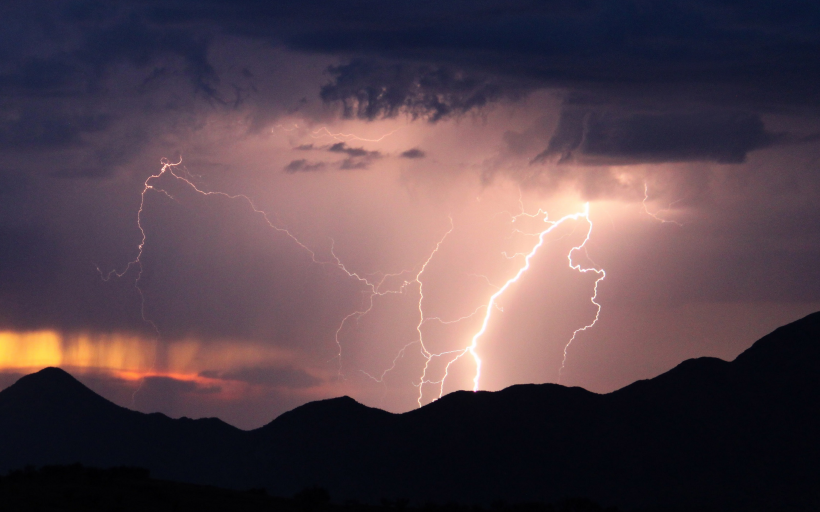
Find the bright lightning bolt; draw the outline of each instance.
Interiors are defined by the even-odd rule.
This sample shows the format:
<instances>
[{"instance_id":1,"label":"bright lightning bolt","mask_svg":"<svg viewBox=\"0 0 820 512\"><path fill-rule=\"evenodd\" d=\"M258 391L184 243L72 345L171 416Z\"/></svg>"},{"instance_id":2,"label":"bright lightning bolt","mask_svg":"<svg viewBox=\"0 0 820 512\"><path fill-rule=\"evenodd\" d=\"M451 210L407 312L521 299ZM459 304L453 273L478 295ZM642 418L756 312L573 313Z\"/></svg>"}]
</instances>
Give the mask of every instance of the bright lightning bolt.
<instances>
[{"instance_id":1,"label":"bright lightning bolt","mask_svg":"<svg viewBox=\"0 0 820 512\"><path fill-rule=\"evenodd\" d=\"M567 257L570 269L582 273L595 273L596 277L591 303L596 307L595 318L591 323L575 330L564 348L559 377L566 364L568 349L579 334L593 327L599 320L601 306L598 300L598 284L607 277L605 271L596 266L586 267L574 262L573 257L577 251L586 251L593 227L588 202L582 210L554 220L549 220L547 213L540 209L535 213L525 213L520 197L521 214L511 215L513 224L520 218L536 219L542 216L547 227L541 231L530 233L517 229L512 230L514 234L537 237L537 243L528 251L505 256L510 259L522 256L523 261L516 273L501 286L494 285L486 276L475 274L469 275L482 279L495 290L486 303L478 306L471 312L450 320L425 315L424 274L455 227L451 216L449 229L445 231L424 261L412 268L393 273L362 274L349 269L336 254L333 239L329 250L333 260L325 261L317 260L316 253L285 228L272 221L268 213L259 209L251 198L243 194L228 194L223 192L201 190L193 181L193 177L182 165L182 160L173 163L163 158L161 170L145 179L137 215L137 225L141 235L136 258L128 262L123 271L111 270L106 274L97 268L103 280L108 281L114 276L123 277L135 266L138 270L134 285L140 296L142 319L153 328L159 341L160 331L156 323L146 315L145 295L140 285L143 272L142 258L148 236L142 222L148 193L154 191L176 201L175 197L158 183L162 178L173 179L203 196L217 196L246 203L254 214L259 215L270 228L284 235L310 256L312 263L332 266L363 285L366 297L358 308L342 318L334 334L339 364L338 373L342 378L342 334L349 321L358 321L374 309L377 298L391 294L405 294L409 289L418 290L416 338L403 346L394 357L391 365L382 371L379 377L361 371L376 382L382 382L406 354L408 348L417 344L424 363L418 383L413 385L419 388L418 405L422 405L425 385L434 384L439 388L438 398L443 395L445 383L452 365L468 353L472 356L475 366L472 390L480 389L482 361L477 352L479 342L486 332L495 310L504 311L497 302L503 294L530 269L532 260L545 243L546 237L560 226L570 221L586 221L588 228L583 242L569 250ZM480 327L471 338L469 344L461 348L437 353L430 350L424 337L424 326L432 321L446 326L465 321L484 313ZM393 133L387 134L378 139L365 139L349 134L334 134L324 128L313 133L317 136L345 137L349 140L379 141ZM434 359L446 361L442 377L437 381L427 377ZM398 278L398 283L387 285L388 279ZM646 208L647 195L645 187L644 210L654 217Z\"/></svg>"},{"instance_id":2,"label":"bright lightning bolt","mask_svg":"<svg viewBox=\"0 0 820 512\"><path fill-rule=\"evenodd\" d=\"M538 241L528 253L517 253L511 256L504 254L508 259L517 256L524 256L524 262L513 277L509 279L490 296L487 304L480 306L472 313L452 322L458 322L472 317L483 309L485 313L480 328L473 336L468 347L435 354L422 349L426 362L418 386L420 390L418 402L421 407L424 384L439 384L439 399L443 395L444 387L450 368L455 362L468 353L472 356L475 364L475 375L473 379L473 392L480 389L482 362L477 352L479 340L485 333L491 321L493 311L497 309L503 311L497 303L498 299L530 269L532 259L544 244L546 236L563 224L569 221L585 220L588 225L587 233L582 243L572 248L567 255L570 268L581 273L593 272L598 276L594 284L594 291L590 300L596 308L595 318L591 323L575 330L564 348L564 355L559 376L565 365L569 347L580 333L591 328L598 322L602 306L597 301L599 283L607 276L603 269L582 266L573 262L573 254L577 251L586 250L593 226L590 216L589 203L585 203L583 211L564 216L554 221L549 220L546 212L540 209L534 214L524 213L522 204L522 213L512 216L513 222L520 217L534 218L543 215L548 227L540 232L532 234L538 237ZM446 364L443 377L438 381L428 380L427 373L431 359L438 357L444 357L449 355L455 355ZM421 337L421 322L418 328Z\"/></svg>"},{"instance_id":3,"label":"bright lightning bolt","mask_svg":"<svg viewBox=\"0 0 820 512\"><path fill-rule=\"evenodd\" d=\"M479 391L482 361L476 352L478 341L485 333L489 324L496 301L513 283L517 282L526 271L530 269L532 259L544 243L544 237L566 221L584 219L588 222L589 228L587 235L582 244L570 250L568 256L570 268L584 272L596 272L600 276L595 283L595 293L591 301L598 307L595 320L589 325L575 331L572 337L566 346L564 352L566 359L566 350L575 338L578 332L591 328L597 322L600 311L600 305L594 300L597 296L597 285L605 276L605 271L593 268L583 268L579 265L574 265L572 261L572 253L583 248L589 239L592 229L592 222L589 215L589 203L586 203L582 212L567 215L555 221L549 221L547 215L544 213L544 221L549 224L548 228L540 232L537 243L525 257L524 265L519 268L518 272L490 297L486 313L480 329L473 337L465 353L469 352L475 361L476 371L473 381L473 391Z\"/></svg>"}]
</instances>

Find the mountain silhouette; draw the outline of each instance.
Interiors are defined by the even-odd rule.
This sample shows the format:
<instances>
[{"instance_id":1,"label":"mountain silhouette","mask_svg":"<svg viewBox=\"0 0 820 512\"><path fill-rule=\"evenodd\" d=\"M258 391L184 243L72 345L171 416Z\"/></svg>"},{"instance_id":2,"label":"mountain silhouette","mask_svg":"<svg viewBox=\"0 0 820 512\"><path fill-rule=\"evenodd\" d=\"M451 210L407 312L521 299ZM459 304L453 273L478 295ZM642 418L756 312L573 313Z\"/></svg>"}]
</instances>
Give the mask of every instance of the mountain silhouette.
<instances>
[{"instance_id":1,"label":"mountain silhouette","mask_svg":"<svg viewBox=\"0 0 820 512\"><path fill-rule=\"evenodd\" d=\"M240 445L243 432L217 419L190 420L184 419L175 420L161 414L143 414L116 405L97 395L66 372L57 368L47 368L37 373L25 376L0 394L0 470L4 471L29 465L68 464L77 462L102 467L129 465L156 469L164 477L186 481L224 481L227 461Z\"/></svg>"},{"instance_id":2,"label":"mountain silhouette","mask_svg":"<svg viewBox=\"0 0 820 512\"><path fill-rule=\"evenodd\" d=\"M94 394L64 371L52 367L22 378L0 394L0 472L27 465L80 463L99 466L142 466L160 478L237 488L266 488L271 494L290 495L311 485L326 488L335 499L407 498L419 504L427 501L489 504L497 500L554 502L570 497L583 497L627 509L700 510L820 510L820 312L773 331L731 362L710 358L691 359L661 375L603 395L553 384L513 386L498 392L454 392L420 409L397 415L365 406L348 397L313 402L287 412L261 428L246 433L215 419L172 419L160 414L143 414L121 408Z\"/></svg>"}]
</instances>

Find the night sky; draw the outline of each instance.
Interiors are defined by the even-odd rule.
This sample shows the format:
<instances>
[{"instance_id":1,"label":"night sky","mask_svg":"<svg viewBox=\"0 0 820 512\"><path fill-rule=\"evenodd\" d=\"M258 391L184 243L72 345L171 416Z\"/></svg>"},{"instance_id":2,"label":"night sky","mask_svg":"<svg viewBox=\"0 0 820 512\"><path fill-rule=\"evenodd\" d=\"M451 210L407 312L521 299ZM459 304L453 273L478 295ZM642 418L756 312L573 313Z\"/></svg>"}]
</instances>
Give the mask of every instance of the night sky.
<instances>
[{"instance_id":1,"label":"night sky","mask_svg":"<svg viewBox=\"0 0 820 512\"><path fill-rule=\"evenodd\" d=\"M496 390L518 383L556 382L604 393L663 372L689 357L733 358L776 327L820 308L820 6L810 1L556 1L233 1L2 2L0 38L0 388L43 366L62 366L104 397L136 410L192 417L217 416L241 428L255 428L303 402L342 395L395 412L408 411L456 389L473 389L480 358L479 389Z\"/></svg>"}]
</instances>

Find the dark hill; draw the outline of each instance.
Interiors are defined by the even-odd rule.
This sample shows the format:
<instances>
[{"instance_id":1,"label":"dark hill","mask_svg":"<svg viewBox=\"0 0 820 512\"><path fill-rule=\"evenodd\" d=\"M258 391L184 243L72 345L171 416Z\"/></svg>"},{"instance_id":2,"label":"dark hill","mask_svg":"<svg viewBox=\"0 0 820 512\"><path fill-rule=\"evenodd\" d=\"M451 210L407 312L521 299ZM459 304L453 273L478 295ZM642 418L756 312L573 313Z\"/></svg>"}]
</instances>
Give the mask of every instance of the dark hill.
<instances>
[{"instance_id":1,"label":"dark hill","mask_svg":"<svg viewBox=\"0 0 820 512\"><path fill-rule=\"evenodd\" d=\"M227 462L240 447L241 431L217 419L190 420L186 419L175 420L158 413L147 415L118 406L97 395L66 372L57 368L47 368L36 373L23 377L0 394L0 471L31 465L82 463L103 467L127 465L152 468L158 477L196 481L228 481Z\"/></svg>"},{"instance_id":2,"label":"dark hill","mask_svg":"<svg viewBox=\"0 0 820 512\"><path fill-rule=\"evenodd\" d=\"M165 478L243 488L264 487L274 494L289 495L310 485L324 486L337 499L409 498L418 503L426 500L489 503L494 500L555 502L574 495L625 508L741 510L820 510L820 372L820 312L766 335L731 363L709 357L686 361L667 373L605 395L550 384L514 386L498 392L456 392L418 410L396 415L363 406L347 397L311 403L288 412L260 429L244 433L216 420L173 420L161 415L142 415L108 403L59 370L49 369L24 378L0 394L0 469L30 464L81 462L100 465L140 465Z\"/></svg>"}]
</instances>

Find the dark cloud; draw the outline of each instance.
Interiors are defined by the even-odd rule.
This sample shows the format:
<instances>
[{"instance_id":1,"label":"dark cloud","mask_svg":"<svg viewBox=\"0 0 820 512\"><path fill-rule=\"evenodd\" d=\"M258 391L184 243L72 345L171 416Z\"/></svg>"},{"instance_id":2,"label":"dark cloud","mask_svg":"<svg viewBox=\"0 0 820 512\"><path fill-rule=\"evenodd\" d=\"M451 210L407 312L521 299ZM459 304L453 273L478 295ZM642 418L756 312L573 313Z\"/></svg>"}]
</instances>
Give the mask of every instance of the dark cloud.
<instances>
[{"instance_id":1,"label":"dark cloud","mask_svg":"<svg viewBox=\"0 0 820 512\"><path fill-rule=\"evenodd\" d=\"M328 151L336 153L344 153L351 157L381 158L381 153L377 151L369 151L360 147L356 148L347 146L343 141L332 145L328 149Z\"/></svg>"},{"instance_id":2,"label":"dark cloud","mask_svg":"<svg viewBox=\"0 0 820 512\"><path fill-rule=\"evenodd\" d=\"M342 103L346 115L370 119L404 112L434 120L535 88L548 87L601 92L631 97L681 95L689 99L780 108L786 104L812 106L818 104L820 67L820 8L814 3L802 0L783 2L756 0L747 3L706 1L647 3L635 0L547 1L419 2L387 5L369 0L347 5L341 10L333 2L281 2L268 6L251 0L222 5L217 2L173 2L147 8L146 18L157 25L172 24L177 28L211 26L244 38L261 39L301 51L353 57L348 64L330 68L333 79L324 89L325 100Z\"/></svg>"},{"instance_id":3,"label":"dark cloud","mask_svg":"<svg viewBox=\"0 0 820 512\"><path fill-rule=\"evenodd\" d=\"M547 149L533 159L533 163L543 162L557 155L559 163L570 162L609 164L616 163L711 161L725 164L745 162L747 152L767 147L785 140L785 135L768 132L758 114L726 111L645 113L623 112L599 112L571 109L563 112Z\"/></svg>"},{"instance_id":4,"label":"dark cloud","mask_svg":"<svg viewBox=\"0 0 820 512\"><path fill-rule=\"evenodd\" d=\"M230 3L178 1L129 3L59 2L53 8L33 9L15 4L5 8L4 19L14 20L15 30L0 40L0 55L15 57L0 74L0 86L27 94L88 89L112 67L126 63L139 67L168 67L185 75L196 90L219 101L226 101L219 88L224 79L209 58L220 33L299 50L354 58L345 64L329 68L333 79L321 92L326 101L342 102L346 115L370 119L405 112L435 120L542 86L589 90L654 91L675 89L713 98L727 94L773 105L788 102L811 105L818 96L820 7L809 1L776 2L756 0L746 3L703 1L648 4L634 0L568 2L563 0L536 2L529 0L396 4L363 1L340 8L333 2L304 3L288 1L267 5L251 0ZM236 73L247 78L256 75L250 67L242 65ZM48 45L61 51L18 51Z\"/></svg>"},{"instance_id":5,"label":"dark cloud","mask_svg":"<svg viewBox=\"0 0 820 512\"><path fill-rule=\"evenodd\" d=\"M297 159L292 161L283 168L284 172L291 174L303 172L312 172L324 170L331 165L340 170L355 170L368 169L373 161L380 159L383 155L378 151L371 151L367 150L362 147L350 147L344 142L340 142L327 146L323 146L317 147L312 144L306 144L298 146L294 149L302 151L311 151L324 150L331 153L348 155L346 159L335 163L317 162L310 162L306 159Z\"/></svg>"},{"instance_id":6,"label":"dark cloud","mask_svg":"<svg viewBox=\"0 0 820 512\"><path fill-rule=\"evenodd\" d=\"M420 159L426 157L426 153L418 148L412 148L401 153L399 157L410 159Z\"/></svg>"},{"instance_id":7,"label":"dark cloud","mask_svg":"<svg viewBox=\"0 0 820 512\"><path fill-rule=\"evenodd\" d=\"M220 68L213 57L225 48L225 35L253 44L263 41L276 47L343 58L346 62L329 68L331 80L320 89L322 101L340 105L342 116L374 119L405 114L434 121L482 108L493 102L517 99L536 89L555 88L592 97L602 105L620 105L639 97L666 106L690 102L756 113L800 107L816 112L820 91L820 6L805 1L777 2L758 0L742 4L706 1L646 4L637 0L545 1L423 2L389 5L364 0L340 9L333 2L303 3L288 1L267 5L251 0L232 2L150 1L137 3L72 0L41 7L12 2L1 9L8 28L0 39L0 93L17 101L0 107L0 145L54 147L85 143L83 134L93 133L128 117L131 124L143 116L149 132L158 129L167 118L146 112L111 112L123 80L142 84L133 88L152 98L152 108L182 110L185 96L202 97L210 107L240 108L256 96L277 97L277 91L262 92L256 86L259 62L243 62ZM77 163L57 172L62 177L105 177L105 166ZM19 114L20 101L40 104L45 99L57 100L56 108ZM251 126L258 128L266 114L258 113ZM345 168L362 167L361 162L347 162ZM118 75L125 67L136 74Z\"/></svg>"},{"instance_id":8,"label":"dark cloud","mask_svg":"<svg viewBox=\"0 0 820 512\"><path fill-rule=\"evenodd\" d=\"M13 57L0 73L0 91L25 96L37 96L61 94L105 93L102 80L111 68L125 63L140 67L154 64L166 56L178 57L182 63L180 71L186 75L195 89L213 97L218 97L214 84L218 79L207 58L208 38L206 34L185 30L169 30L148 20L145 11L123 2L101 5L96 2L55 2L50 9L32 9L22 5L10 5L4 19L14 19L20 30L29 32L29 36L16 40L1 41L7 45L25 45L21 51L6 53Z\"/></svg>"},{"instance_id":9,"label":"dark cloud","mask_svg":"<svg viewBox=\"0 0 820 512\"><path fill-rule=\"evenodd\" d=\"M236 2L227 7L214 2L199 3L196 10L183 1L144 10L144 20L158 27L172 22L193 41L207 41L201 26L251 39L261 39L296 50L344 57L345 63L327 68L332 79L321 88L322 101L340 106L342 116L369 120L403 115L435 121L481 109L494 102L518 99L537 89L553 88L596 104L601 117L590 128L585 148L572 148L571 153L628 161L678 161L705 160L725 163L743 161L747 152L773 143L770 132L755 133L754 116L770 112L817 112L820 96L820 6L806 1L776 2L760 0L744 3L704 1L648 4L632 0L570 2L515 0L508 2L425 2L387 6L367 1L349 5L341 13L331 2L306 5L288 1L269 8L253 1ZM695 119L719 108L749 114L749 120L738 120L736 128L747 131L732 141L719 133L711 147L694 151L698 132L707 140L709 130L731 127L730 114L717 114L718 119ZM670 138L668 143L647 142L644 148L625 139L643 132ZM567 138L574 135L562 131L541 158L566 152ZM168 41L162 45L194 64L196 52L184 51L185 43ZM366 167L360 162L346 162L344 168ZM680 113L691 108L701 113L690 116ZM612 107L618 111L614 118L606 112Z\"/></svg>"},{"instance_id":10,"label":"dark cloud","mask_svg":"<svg viewBox=\"0 0 820 512\"><path fill-rule=\"evenodd\" d=\"M283 168L284 172L291 174L302 172L312 172L324 170L327 165L323 162L309 162L305 159L298 159L292 161Z\"/></svg>"},{"instance_id":11,"label":"dark cloud","mask_svg":"<svg viewBox=\"0 0 820 512\"><path fill-rule=\"evenodd\" d=\"M29 109L18 113L12 113L7 119L0 121L0 148L8 149L10 148L21 149L45 147L58 147L81 142L84 134L90 134L104 130L111 125L111 118L103 114L91 114L87 115L63 114L50 111Z\"/></svg>"},{"instance_id":12,"label":"dark cloud","mask_svg":"<svg viewBox=\"0 0 820 512\"><path fill-rule=\"evenodd\" d=\"M369 168L370 164L370 160L364 160L352 158L348 158L339 163L339 170L365 170Z\"/></svg>"},{"instance_id":13,"label":"dark cloud","mask_svg":"<svg viewBox=\"0 0 820 512\"><path fill-rule=\"evenodd\" d=\"M224 372L220 372L213 370L207 370L200 373L202 377L217 379L239 381L258 385L293 388L307 388L322 384L321 380L300 369L288 366L280 367L252 367Z\"/></svg>"},{"instance_id":14,"label":"dark cloud","mask_svg":"<svg viewBox=\"0 0 820 512\"><path fill-rule=\"evenodd\" d=\"M337 102L341 104L343 117L355 117L369 120L394 117L400 113L408 114L412 117L422 117L434 122L452 115L462 114L513 94L504 90L497 84L486 78L474 76L445 67L419 66L404 64L381 65L370 61L355 60L348 64L332 67L328 70L334 77L332 82L321 88L321 98L326 102Z\"/></svg>"},{"instance_id":15,"label":"dark cloud","mask_svg":"<svg viewBox=\"0 0 820 512\"><path fill-rule=\"evenodd\" d=\"M383 155L378 151L368 151L361 147L351 147L343 142L339 142L332 145L328 148L328 152L345 154L349 157L336 164L340 170L361 170L368 169L374 161L380 159Z\"/></svg>"}]
</instances>

